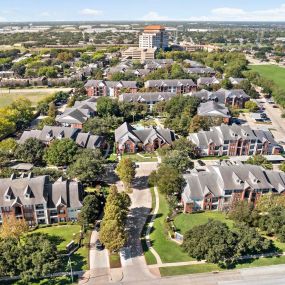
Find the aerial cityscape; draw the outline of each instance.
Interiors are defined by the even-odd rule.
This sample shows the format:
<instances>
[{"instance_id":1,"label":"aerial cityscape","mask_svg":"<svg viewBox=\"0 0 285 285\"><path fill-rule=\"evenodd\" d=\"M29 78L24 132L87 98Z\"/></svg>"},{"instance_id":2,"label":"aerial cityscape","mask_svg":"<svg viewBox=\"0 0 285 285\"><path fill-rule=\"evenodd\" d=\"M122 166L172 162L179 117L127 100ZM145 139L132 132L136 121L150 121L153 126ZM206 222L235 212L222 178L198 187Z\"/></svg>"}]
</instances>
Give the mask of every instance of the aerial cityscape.
<instances>
[{"instance_id":1,"label":"aerial cityscape","mask_svg":"<svg viewBox=\"0 0 285 285\"><path fill-rule=\"evenodd\" d=\"M157 0L61 1L12 0L1 3L0 16L0 284L7 285L113 285L285 285L285 4L282 0L262 1L206 0L202 3L186 0Z\"/></svg>"}]
</instances>

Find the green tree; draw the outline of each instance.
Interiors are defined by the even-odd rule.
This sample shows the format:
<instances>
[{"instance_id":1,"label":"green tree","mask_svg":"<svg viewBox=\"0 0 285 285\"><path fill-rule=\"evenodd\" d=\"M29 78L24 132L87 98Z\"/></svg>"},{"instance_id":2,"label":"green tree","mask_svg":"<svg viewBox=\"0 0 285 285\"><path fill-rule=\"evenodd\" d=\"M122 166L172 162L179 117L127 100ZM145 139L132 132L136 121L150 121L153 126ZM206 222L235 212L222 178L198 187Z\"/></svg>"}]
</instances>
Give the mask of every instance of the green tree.
<instances>
[{"instance_id":1,"label":"green tree","mask_svg":"<svg viewBox=\"0 0 285 285\"><path fill-rule=\"evenodd\" d=\"M186 152L179 151L177 150L172 150L174 151L170 151L163 159L163 163L172 167L174 168L172 169L176 169L181 173L185 172L188 169L193 169L194 165L190 158Z\"/></svg>"},{"instance_id":2,"label":"green tree","mask_svg":"<svg viewBox=\"0 0 285 285\"><path fill-rule=\"evenodd\" d=\"M23 161L28 163L32 163L38 165L38 164L42 164L43 160L44 151L45 147L43 143L39 140L35 138L28 138L23 144L19 144L15 152L15 156L19 159Z\"/></svg>"},{"instance_id":3,"label":"green tree","mask_svg":"<svg viewBox=\"0 0 285 285\"><path fill-rule=\"evenodd\" d=\"M68 176L72 178L76 178L82 182L83 183L88 185L92 185L92 184L100 179L104 171L103 163L103 159L100 150L96 150L84 149L75 157L76 160L69 167L67 171Z\"/></svg>"},{"instance_id":4,"label":"green tree","mask_svg":"<svg viewBox=\"0 0 285 285\"><path fill-rule=\"evenodd\" d=\"M119 109L118 102L115 100L108 97L100 97L97 101L97 109L98 115L103 117L115 115L116 117L119 113Z\"/></svg>"},{"instance_id":5,"label":"green tree","mask_svg":"<svg viewBox=\"0 0 285 285\"><path fill-rule=\"evenodd\" d=\"M192 142L186 138L184 137L180 137L179 139L175 140L172 146L172 149L175 150L186 153L190 158L196 158L197 153L196 150L196 145Z\"/></svg>"},{"instance_id":6,"label":"green tree","mask_svg":"<svg viewBox=\"0 0 285 285\"><path fill-rule=\"evenodd\" d=\"M258 165L264 167L266 169L273 169L272 163L269 162L264 156L260 155L255 155L251 157L246 161L247 164Z\"/></svg>"},{"instance_id":7,"label":"green tree","mask_svg":"<svg viewBox=\"0 0 285 285\"><path fill-rule=\"evenodd\" d=\"M213 220L209 220L206 224L193 227L193 228L186 232L184 236L182 247L190 256L199 260L206 260L210 262L222 264L226 263L233 258L235 250L235 238L233 234L229 229L227 225L219 221Z\"/></svg>"},{"instance_id":8,"label":"green tree","mask_svg":"<svg viewBox=\"0 0 285 285\"><path fill-rule=\"evenodd\" d=\"M134 162L129 158L122 158L117 166L116 171L121 181L124 183L125 189L129 189L134 178L136 173L136 167Z\"/></svg>"},{"instance_id":9,"label":"green tree","mask_svg":"<svg viewBox=\"0 0 285 285\"><path fill-rule=\"evenodd\" d=\"M258 111L259 107L258 107L257 103L254 103L256 102L250 100L250 101L245 102L245 108L249 110L250 112L254 112Z\"/></svg>"},{"instance_id":10,"label":"green tree","mask_svg":"<svg viewBox=\"0 0 285 285\"><path fill-rule=\"evenodd\" d=\"M68 138L63 138L65 139L58 140L58 139L54 140L51 144L46 150L44 155L44 159L49 165L64 166L68 165L74 161L78 150L78 148L76 144L73 140Z\"/></svg>"},{"instance_id":11,"label":"green tree","mask_svg":"<svg viewBox=\"0 0 285 285\"><path fill-rule=\"evenodd\" d=\"M49 106L47 114L49 117L55 118L56 114L56 107L54 103L52 101L49 105Z\"/></svg>"},{"instance_id":12,"label":"green tree","mask_svg":"<svg viewBox=\"0 0 285 285\"><path fill-rule=\"evenodd\" d=\"M79 218L80 223L83 225L94 224L102 210L101 201L101 197L98 196L98 194L90 194L86 196L83 201L83 205L80 211Z\"/></svg>"},{"instance_id":13,"label":"green tree","mask_svg":"<svg viewBox=\"0 0 285 285\"><path fill-rule=\"evenodd\" d=\"M177 193L181 193L183 185L184 185L184 180L180 172L176 169L175 170L172 166L162 163L156 172L156 175L152 174L152 182L156 184L160 192L169 196L173 195Z\"/></svg>"},{"instance_id":14,"label":"green tree","mask_svg":"<svg viewBox=\"0 0 285 285\"><path fill-rule=\"evenodd\" d=\"M283 162L279 167L280 170L284 172L285 172L285 162Z\"/></svg>"},{"instance_id":15,"label":"green tree","mask_svg":"<svg viewBox=\"0 0 285 285\"><path fill-rule=\"evenodd\" d=\"M251 225L253 221L253 212L254 206L252 203L248 203L248 201L238 201L238 202L234 204L228 215L230 219L231 219L238 223L245 223Z\"/></svg>"}]
</instances>

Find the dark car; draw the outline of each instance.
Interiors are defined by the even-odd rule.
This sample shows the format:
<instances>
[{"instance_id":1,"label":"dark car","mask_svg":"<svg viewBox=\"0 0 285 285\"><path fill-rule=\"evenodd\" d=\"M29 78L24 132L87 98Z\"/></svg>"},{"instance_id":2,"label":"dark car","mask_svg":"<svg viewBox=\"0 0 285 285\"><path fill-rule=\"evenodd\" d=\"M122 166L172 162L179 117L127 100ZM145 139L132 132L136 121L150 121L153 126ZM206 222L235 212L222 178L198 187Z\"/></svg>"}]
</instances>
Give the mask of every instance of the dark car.
<instances>
[{"instance_id":1,"label":"dark car","mask_svg":"<svg viewBox=\"0 0 285 285\"><path fill-rule=\"evenodd\" d=\"M95 243L95 246L97 250L103 250L104 249L104 245L99 241L101 240L97 240Z\"/></svg>"},{"instance_id":2,"label":"dark car","mask_svg":"<svg viewBox=\"0 0 285 285\"><path fill-rule=\"evenodd\" d=\"M100 221L97 221L95 225L95 228L98 232L100 229Z\"/></svg>"}]
</instances>

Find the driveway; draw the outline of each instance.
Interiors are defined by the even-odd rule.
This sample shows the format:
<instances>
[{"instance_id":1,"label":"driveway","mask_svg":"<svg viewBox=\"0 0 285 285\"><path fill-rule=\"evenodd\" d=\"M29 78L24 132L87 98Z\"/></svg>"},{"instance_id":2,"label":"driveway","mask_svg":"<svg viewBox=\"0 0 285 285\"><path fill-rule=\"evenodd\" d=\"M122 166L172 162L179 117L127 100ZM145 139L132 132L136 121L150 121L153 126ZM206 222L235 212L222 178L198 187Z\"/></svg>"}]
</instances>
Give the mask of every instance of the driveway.
<instances>
[{"instance_id":1,"label":"driveway","mask_svg":"<svg viewBox=\"0 0 285 285\"><path fill-rule=\"evenodd\" d=\"M137 163L138 166L135 179L133 185L133 192L130 196L132 201L132 205L129 213L127 222L128 240L126 247L121 250L121 260L123 271L123 282L130 282L130 284L135 284L137 280L150 280L155 278L149 271L144 257L140 239L141 233L151 208L151 194L148 185L147 180L150 173L157 168L157 162L147 162L145 163Z\"/></svg>"},{"instance_id":2,"label":"driveway","mask_svg":"<svg viewBox=\"0 0 285 285\"><path fill-rule=\"evenodd\" d=\"M97 250L95 244L95 243L99 237L99 232L94 229L92 232L90 241L89 260L89 265L90 269L84 275L84 279L80 280L79 284L94 285L92 284L104 285L109 283L110 270L109 267L108 251L106 249L102 250Z\"/></svg>"}]
</instances>

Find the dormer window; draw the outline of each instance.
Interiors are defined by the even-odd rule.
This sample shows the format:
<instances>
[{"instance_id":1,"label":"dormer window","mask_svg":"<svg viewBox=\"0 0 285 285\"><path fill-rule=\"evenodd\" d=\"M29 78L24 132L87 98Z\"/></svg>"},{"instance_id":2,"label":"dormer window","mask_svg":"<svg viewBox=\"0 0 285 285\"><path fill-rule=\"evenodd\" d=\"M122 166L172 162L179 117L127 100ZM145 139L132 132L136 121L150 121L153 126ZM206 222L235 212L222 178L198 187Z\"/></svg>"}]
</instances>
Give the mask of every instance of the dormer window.
<instances>
[{"instance_id":1,"label":"dormer window","mask_svg":"<svg viewBox=\"0 0 285 285\"><path fill-rule=\"evenodd\" d=\"M10 195L6 195L4 196L5 200L9 200L7 201L11 200L11 196Z\"/></svg>"},{"instance_id":2,"label":"dormer window","mask_svg":"<svg viewBox=\"0 0 285 285\"><path fill-rule=\"evenodd\" d=\"M64 136L64 132L63 131L59 133L57 137L58 139L62 139Z\"/></svg>"},{"instance_id":3,"label":"dormer window","mask_svg":"<svg viewBox=\"0 0 285 285\"><path fill-rule=\"evenodd\" d=\"M48 138L52 138L53 133L51 129L47 134L46 137Z\"/></svg>"}]
</instances>

